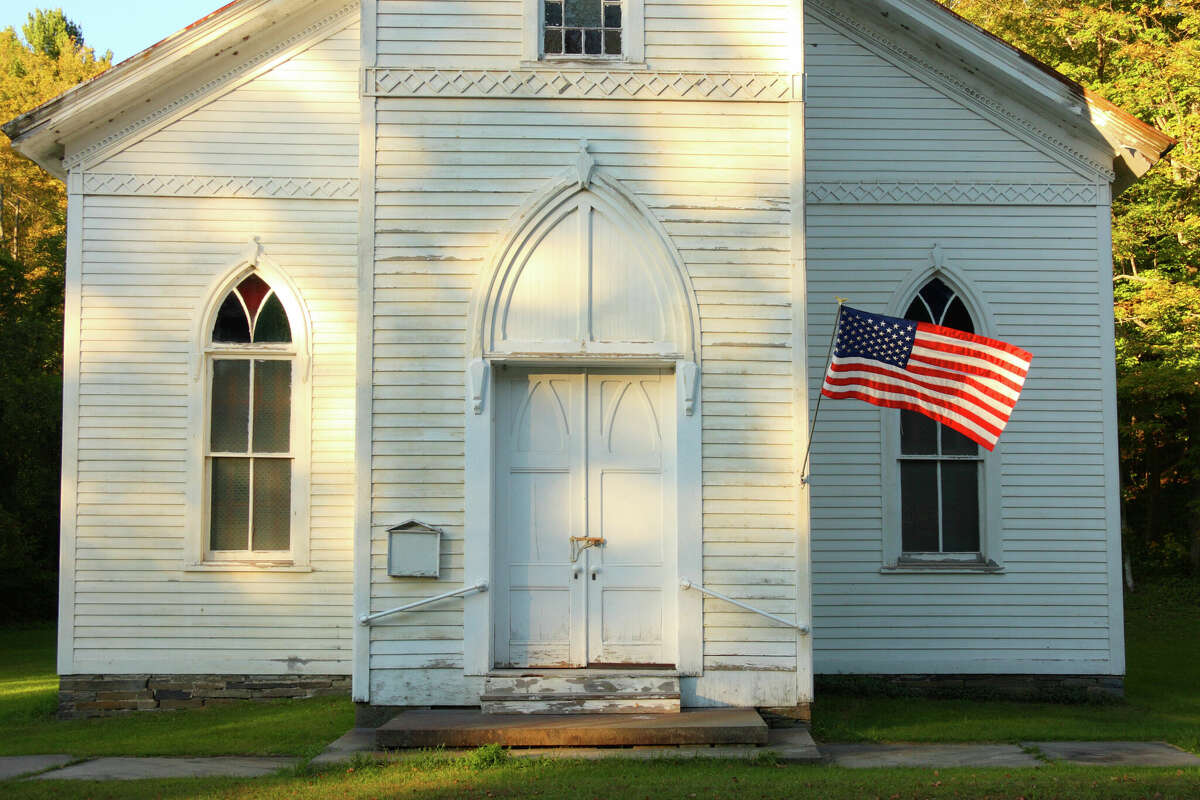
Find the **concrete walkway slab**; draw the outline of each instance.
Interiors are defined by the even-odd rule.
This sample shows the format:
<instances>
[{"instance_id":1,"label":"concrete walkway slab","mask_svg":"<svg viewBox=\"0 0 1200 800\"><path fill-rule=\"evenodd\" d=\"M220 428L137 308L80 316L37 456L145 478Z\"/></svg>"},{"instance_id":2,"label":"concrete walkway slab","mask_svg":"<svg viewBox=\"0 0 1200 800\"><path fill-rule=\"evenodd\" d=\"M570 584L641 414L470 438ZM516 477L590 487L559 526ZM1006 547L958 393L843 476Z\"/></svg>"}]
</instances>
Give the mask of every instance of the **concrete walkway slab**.
<instances>
[{"instance_id":1,"label":"concrete walkway slab","mask_svg":"<svg viewBox=\"0 0 1200 800\"><path fill-rule=\"evenodd\" d=\"M1148 766L1173 767L1200 767L1200 757L1164 742L1061 742L1038 742L1024 743L1028 747L1038 748L1049 760L1081 765Z\"/></svg>"},{"instance_id":2,"label":"concrete walkway slab","mask_svg":"<svg viewBox=\"0 0 1200 800\"><path fill-rule=\"evenodd\" d=\"M96 759L35 776L32 780L123 780L169 778L214 777L260 777L297 764L300 759L287 757L216 757L194 758L152 758L108 757Z\"/></svg>"},{"instance_id":3,"label":"concrete walkway slab","mask_svg":"<svg viewBox=\"0 0 1200 800\"><path fill-rule=\"evenodd\" d=\"M722 745L607 747L520 748L509 751L512 758L532 758L596 760L618 758L639 760L704 758L753 760L771 754L782 763L815 763L824 760L806 727L769 729L767 743L763 746L747 745ZM375 728L355 728L344 734L311 762L315 766L347 763L361 753L380 760L399 761L424 757L428 751L396 750L381 751L375 749ZM449 749L439 751L451 757L467 755L471 749Z\"/></svg>"},{"instance_id":4,"label":"concrete walkway slab","mask_svg":"<svg viewBox=\"0 0 1200 800\"><path fill-rule=\"evenodd\" d=\"M888 767L922 767L939 768L962 767L1038 767L1044 764L1015 745L935 744L820 744L819 749L837 766L857 768Z\"/></svg>"},{"instance_id":5,"label":"concrete walkway slab","mask_svg":"<svg viewBox=\"0 0 1200 800\"><path fill-rule=\"evenodd\" d=\"M40 755L0 757L0 781L20 776L62 766L74 760L73 756L62 754Z\"/></svg>"}]
</instances>

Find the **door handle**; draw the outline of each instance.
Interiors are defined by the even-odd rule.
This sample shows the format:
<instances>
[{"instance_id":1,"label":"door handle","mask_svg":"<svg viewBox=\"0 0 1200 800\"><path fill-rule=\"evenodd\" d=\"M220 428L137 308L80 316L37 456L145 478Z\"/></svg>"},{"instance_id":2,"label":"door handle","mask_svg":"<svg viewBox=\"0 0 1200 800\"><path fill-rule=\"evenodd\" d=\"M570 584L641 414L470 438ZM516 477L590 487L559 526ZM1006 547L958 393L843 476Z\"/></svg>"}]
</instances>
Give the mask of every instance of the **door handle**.
<instances>
[{"instance_id":1,"label":"door handle","mask_svg":"<svg viewBox=\"0 0 1200 800\"><path fill-rule=\"evenodd\" d=\"M583 569L581 565L575 564L572 570L572 575L573 579L577 580L582 573Z\"/></svg>"},{"instance_id":2,"label":"door handle","mask_svg":"<svg viewBox=\"0 0 1200 800\"><path fill-rule=\"evenodd\" d=\"M598 566L592 566L589 571L590 571L591 580L595 581L599 573L601 568Z\"/></svg>"}]
</instances>

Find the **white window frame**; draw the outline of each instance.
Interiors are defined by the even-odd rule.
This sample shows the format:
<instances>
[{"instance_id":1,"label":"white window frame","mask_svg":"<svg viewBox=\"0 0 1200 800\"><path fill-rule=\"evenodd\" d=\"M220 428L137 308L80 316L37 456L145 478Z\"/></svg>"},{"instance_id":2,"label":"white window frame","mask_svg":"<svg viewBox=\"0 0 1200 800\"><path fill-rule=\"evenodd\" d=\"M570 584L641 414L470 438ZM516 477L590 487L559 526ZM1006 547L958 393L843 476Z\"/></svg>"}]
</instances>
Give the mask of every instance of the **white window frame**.
<instances>
[{"instance_id":1,"label":"white window frame","mask_svg":"<svg viewBox=\"0 0 1200 800\"><path fill-rule=\"evenodd\" d=\"M579 54L546 56L543 52L543 29L544 9L543 0L523 0L524 23L523 28L522 66L544 67L548 65L619 68L636 68L645 66L644 27L644 0L622 0L622 56L585 55Z\"/></svg>"},{"instance_id":2,"label":"white window frame","mask_svg":"<svg viewBox=\"0 0 1200 800\"><path fill-rule=\"evenodd\" d=\"M900 453L900 410L879 408L882 438L881 485L883 489L884 519L882 548L883 562L879 572L886 574L936 573L957 574L970 573L999 574L1004 572L1000 515L1000 474L1002 470L1002 444L990 452L980 446L977 456L926 456ZM900 465L903 460L933 461L969 460L980 464L978 490L980 551L976 553L904 552L902 548L902 506ZM925 269L914 275L893 296L886 313L902 318L918 292L930 281L936 278L944 282L964 304L975 325L975 332L982 336L994 336L995 324L985 306L972 292L966 279L951 266L945 264L935 269Z\"/></svg>"},{"instance_id":3,"label":"white window frame","mask_svg":"<svg viewBox=\"0 0 1200 800\"><path fill-rule=\"evenodd\" d=\"M229 267L208 289L201 309L197 311L193 333L189 414L188 505L183 570L188 571L259 571L310 572L311 464L311 320L300 294L290 277L264 254L255 239L246 254ZM267 359L289 359L292 363L291 434L291 500L290 549L286 551L211 551L210 546L211 462L209 439L213 361L225 357L248 360ZM270 286L285 308L292 331L291 344L214 344L211 338L217 312L229 293L249 275L256 273Z\"/></svg>"}]
</instances>

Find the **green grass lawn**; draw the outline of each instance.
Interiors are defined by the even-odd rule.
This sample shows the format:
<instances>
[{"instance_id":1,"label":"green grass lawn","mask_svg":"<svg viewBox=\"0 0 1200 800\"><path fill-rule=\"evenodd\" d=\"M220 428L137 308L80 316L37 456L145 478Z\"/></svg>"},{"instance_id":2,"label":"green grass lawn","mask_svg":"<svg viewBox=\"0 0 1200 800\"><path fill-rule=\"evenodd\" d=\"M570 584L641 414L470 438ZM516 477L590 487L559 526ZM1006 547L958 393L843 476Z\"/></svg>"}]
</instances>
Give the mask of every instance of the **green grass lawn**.
<instances>
[{"instance_id":1,"label":"green grass lawn","mask_svg":"<svg viewBox=\"0 0 1200 800\"><path fill-rule=\"evenodd\" d=\"M55 633L51 627L0 630L0 748L0 756L48 753L67 753L78 757L109 755L293 755L311 757L352 726L354 713L350 700L342 698L267 701L165 713L144 713L104 719L60 721L55 719L58 681L54 661Z\"/></svg>"},{"instance_id":2,"label":"green grass lawn","mask_svg":"<svg viewBox=\"0 0 1200 800\"><path fill-rule=\"evenodd\" d=\"M817 798L821 800L943 798L1103 800L1150 798L1157 800L1193 800L1200 795L1200 770L1042 767L1038 769L910 769L854 770L821 766L768 766L725 761L596 762L518 761L487 769L473 769L468 759L451 763L431 761L383 766L359 765L355 767L247 780L164 780L125 782L36 782L0 784L6 798L17 800L59 800L65 796L105 800L161 799L288 800L360 799L401 797L411 800L530 798L541 800L661 800L665 798Z\"/></svg>"},{"instance_id":3,"label":"green grass lawn","mask_svg":"<svg viewBox=\"0 0 1200 800\"><path fill-rule=\"evenodd\" d=\"M1200 583L1171 582L1147 584L1126 598L1127 703L1112 705L1087 705L923 699L895 697L818 696L814 707L813 735L820 741L925 742L1008 742L1038 740L1163 740L1200 754Z\"/></svg>"}]
</instances>

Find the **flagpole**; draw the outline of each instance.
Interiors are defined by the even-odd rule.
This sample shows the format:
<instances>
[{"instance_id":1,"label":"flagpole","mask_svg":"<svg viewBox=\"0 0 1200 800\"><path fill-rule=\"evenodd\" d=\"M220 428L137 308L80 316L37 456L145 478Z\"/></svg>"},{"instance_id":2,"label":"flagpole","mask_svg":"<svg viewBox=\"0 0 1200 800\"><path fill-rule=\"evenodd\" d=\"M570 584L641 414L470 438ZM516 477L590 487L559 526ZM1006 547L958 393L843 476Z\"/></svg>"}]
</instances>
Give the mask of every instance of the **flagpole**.
<instances>
[{"instance_id":1,"label":"flagpole","mask_svg":"<svg viewBox=\"0 0 1200 800\"><path fill-rule=\"evenodd\" d=\"M810 481L807 471L812 445L812 439L815 429L823 394L819 392L816 401L806 443L806 449L801 471L801 483L806 484ZM827 373L832 356L843 306L848 299L839 296L834 298L838 301L837 310L828 348L825 365L822 374L822 384Z\"/></svg>"}]
</instances>

